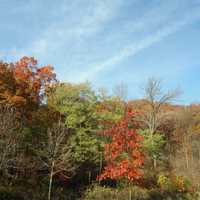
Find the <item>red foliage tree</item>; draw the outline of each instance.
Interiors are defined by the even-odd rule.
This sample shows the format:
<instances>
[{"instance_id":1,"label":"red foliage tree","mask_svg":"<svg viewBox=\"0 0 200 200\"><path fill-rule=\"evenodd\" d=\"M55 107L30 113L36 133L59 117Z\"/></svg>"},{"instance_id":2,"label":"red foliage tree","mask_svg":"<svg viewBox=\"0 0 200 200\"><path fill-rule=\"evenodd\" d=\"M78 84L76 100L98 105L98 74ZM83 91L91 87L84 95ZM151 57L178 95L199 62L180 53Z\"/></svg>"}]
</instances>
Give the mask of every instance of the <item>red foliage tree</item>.
<instances>
[{"instance_id":1,"label":"red foliage tree","mask_svg":"<svg viewBox=\"0 0 200 200\"><path fill-rule=\"evenodd\" d=\"M136 181L141 178L143 174L141 169L144 162L144 157L141 151L141 145L142 137L135 131L134 126L133 120L132 120L135 115L135 113L130 110L128 110L123 118L118 122L111 128L104 132L105 135L110 137L111 142L105 145L104 153L107 164L104 169L102 173L99 177L99 180L101 180L109 178L115 180L126 178L130 181Z\"/></svg>"}]
</instances>

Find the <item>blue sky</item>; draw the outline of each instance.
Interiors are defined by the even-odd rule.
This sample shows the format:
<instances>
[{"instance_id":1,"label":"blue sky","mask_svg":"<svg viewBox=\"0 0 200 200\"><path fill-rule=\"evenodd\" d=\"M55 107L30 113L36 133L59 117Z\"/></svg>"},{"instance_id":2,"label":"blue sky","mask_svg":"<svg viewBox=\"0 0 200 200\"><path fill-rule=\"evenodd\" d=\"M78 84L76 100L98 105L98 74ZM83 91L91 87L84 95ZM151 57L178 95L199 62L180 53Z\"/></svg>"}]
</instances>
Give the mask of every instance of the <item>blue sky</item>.
<instances>
[{"instance_id":1,"label":"blue sky","mask_svg":"<svg viewBox=\"0 0 200 200\"><path fill-rule=\"evenodd\" d=\"M41 64L51 64L54 66L59 79L65 81L77 82L90 81L95 88L106 87L111 90L113 86L122 82L128 86L129 98L138 98L142 96L141 87L148 78L153 76L163 79L166 88L171 88L180 87L184 93L180 98L179 103L187 103L200 102L200 89L199 91L200 80L200 0L9 0L0 0L0 30L1 34L0 41L0 59L7 61L14 61L25 55L32 56L38 59Z\"/></svg>"}]
</instances>

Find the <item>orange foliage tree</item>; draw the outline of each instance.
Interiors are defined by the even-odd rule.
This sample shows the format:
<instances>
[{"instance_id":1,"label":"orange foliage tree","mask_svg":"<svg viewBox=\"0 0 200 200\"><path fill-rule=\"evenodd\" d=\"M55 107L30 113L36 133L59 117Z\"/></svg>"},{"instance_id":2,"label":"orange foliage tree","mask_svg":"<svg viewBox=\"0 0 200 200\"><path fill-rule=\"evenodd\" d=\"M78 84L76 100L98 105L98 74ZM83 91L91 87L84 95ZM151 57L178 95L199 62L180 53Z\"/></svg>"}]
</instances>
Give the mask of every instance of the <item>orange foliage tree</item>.
<instances>
[{"instance_id":1,"label":"orange foliage tree","mask_svg":"<svg viewBox=\"0 0 200 200\"><path fill-rule=\"evenodd\" d=\"M11 64L1 62L0 65L0 103L11 105L18 107L26 107L32 108L37 105L41 102L45 87L56 80L56 76L53 70L53 66L38 66L37 60L32 57L23 57L18 61L14 63L9 63Z\"/></svg>"},{"instance_id":2,"label":"orange foliage tree","mask_svg":"<svg viewBox=\"0 0 200 200\"><path fill-rule=\"evenodd\" d=\"M121 179L127 179L130 181L138 181L143 175L142 171L142 167L144 162L144 157L141 151L141 144L142 138L135 130L133 120L132 120L135 115L136 114L129 109L128 110L122 119L116 123L113 127L104 132L106 136L108 136L111 140L111 142L105 145L104 153L107 164L99 177L98 176L99 180L108 179L118 180Z\"/></svg>"}]
</instances>

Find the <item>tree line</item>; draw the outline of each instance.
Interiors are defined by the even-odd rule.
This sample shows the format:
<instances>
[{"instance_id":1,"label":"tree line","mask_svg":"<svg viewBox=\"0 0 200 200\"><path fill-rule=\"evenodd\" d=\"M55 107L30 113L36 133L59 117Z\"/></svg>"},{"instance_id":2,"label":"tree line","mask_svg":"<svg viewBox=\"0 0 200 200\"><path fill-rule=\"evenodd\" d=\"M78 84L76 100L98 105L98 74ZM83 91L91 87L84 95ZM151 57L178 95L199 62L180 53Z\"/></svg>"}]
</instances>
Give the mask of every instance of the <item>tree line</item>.
<instances>
[{"instance_id":1,"label":"tree line","mask_svg":"<svg viewBox=\"0 0 200 200\"><path fill-rule=\"evenodd\" d=\"M112 96L104 89L94 91L89 83L74 84L57 80L56 75L52 66L40 66L37 60L32 57L24 57L14 63L0 62L0 180L0 199L53 199L102 199L104 194L108 194L107 199L120 199L124 188L126 199L158 199L170 198L175 199L174 195L186 195L188 199L196 198L199 185L200 175L199 171L200 157L199 143L200 135L200 105L196 104L185 106L175 104L181 93L179 89L169 90L164 90L162 81L155 78L149 78L144 84L143 91L144 97L139 100L126 100L127 88L122 84L116 85ZM136 198L136 193L141 194Z\"/></svg>"}]
</instances>

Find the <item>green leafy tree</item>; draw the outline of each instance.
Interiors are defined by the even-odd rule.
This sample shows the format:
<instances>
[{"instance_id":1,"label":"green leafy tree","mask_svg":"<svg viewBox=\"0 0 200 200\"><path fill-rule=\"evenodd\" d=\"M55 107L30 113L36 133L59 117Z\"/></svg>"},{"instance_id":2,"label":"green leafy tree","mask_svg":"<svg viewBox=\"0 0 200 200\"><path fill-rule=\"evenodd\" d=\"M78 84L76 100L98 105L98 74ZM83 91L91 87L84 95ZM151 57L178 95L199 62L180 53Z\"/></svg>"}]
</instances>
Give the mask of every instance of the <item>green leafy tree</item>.
<instances>
[{"instance_id":1,"label":"green leafy tree","mask_svg":"<svg viewBox=\"0 0 200 200\"><path fill-rule=\"evenodd\" d=\"M143 147L145 151L150 157L153 161L155 162L161 157L162 153L162 149L164 145L166 142L164 135L159 133L155 133L152 135L149 134L149 130L143 130L139 132L143 137L144 139L142 143L143 143ZM154 162L154 166L156 165L156 162L155 164Z\"/></svg>"},{"instance_id":2,"label":"green leafy tree","mask_svg":"<svg viewBox=\"0 0 200 200\"><path fill-rule=\"evenodd\" d=\"M125 113L126 103L121 97L116 95L114 96L112 96L108 95L108 93L106 89L102 88L100 90L99 88L98 99L97 110L100 117L102 124L101 122L102 129L106 129L113 125L113 123L115 123L121 119ZM117 87L116 91L118 89Z\"/></svg>"},{"instance_id":3,"label":"green leafy tree","mask_svg":"<svg viewBox=\"0 0 200 200\"><path fill-rule=\"evenodd\" d=\"M70 136L69 139L69 146L72 153L72 157L79 167L80 173L84 174L88 173L94 169L98 171L98 167L102 161L102 155L103 147L101 137L98 133L100 129L99 123L100 121L100 116L96 108L97 106L97 98L94 93L91 89L88 83L76 84L65 83L61 83L52 86L47 92L47 100L48 106L52 107L60 113L66 126L68 127Z\"/></svg>"}]
</instances>

